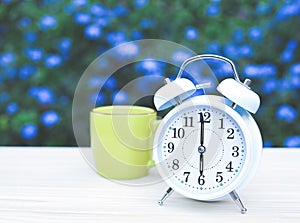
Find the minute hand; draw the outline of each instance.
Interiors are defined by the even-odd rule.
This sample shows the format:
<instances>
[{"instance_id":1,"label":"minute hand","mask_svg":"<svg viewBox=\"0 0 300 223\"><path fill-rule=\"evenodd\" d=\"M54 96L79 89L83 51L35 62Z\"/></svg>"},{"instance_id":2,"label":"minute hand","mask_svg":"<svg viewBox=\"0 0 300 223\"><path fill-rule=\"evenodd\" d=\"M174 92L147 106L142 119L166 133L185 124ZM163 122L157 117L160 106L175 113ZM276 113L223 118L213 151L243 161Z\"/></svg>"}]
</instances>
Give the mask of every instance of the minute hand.
<instances>
[{"instance_id":1,"label":"minute hand","mask_svg":"<svg viewBox=\"0 0 300 223\"><path fill-rule=\"evenodd\" d=\"M203 146L204 144L204 120L203 115L204 114L200 113L200 120L201 126L200 141L200 145Z\"/></svg>"}]
</instances>

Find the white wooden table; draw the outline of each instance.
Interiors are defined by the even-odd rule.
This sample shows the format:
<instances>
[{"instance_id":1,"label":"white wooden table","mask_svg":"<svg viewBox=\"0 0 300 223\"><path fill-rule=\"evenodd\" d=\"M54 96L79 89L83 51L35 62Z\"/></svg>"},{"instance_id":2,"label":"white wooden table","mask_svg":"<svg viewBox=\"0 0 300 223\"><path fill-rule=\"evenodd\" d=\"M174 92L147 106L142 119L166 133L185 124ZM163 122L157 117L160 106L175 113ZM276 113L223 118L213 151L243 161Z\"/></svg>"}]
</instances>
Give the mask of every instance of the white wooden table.
<instances>
[{"instance_id":1,"label":"white wooden table","mask_svg":"<svg viewBox=\"0 0 300 223\"><path fill-rule=\"evenodd\" d=\"M106 222L182 222L186 223L191 222L242 222L300 222L300 149L265 149L260 169L253 181L239 194L248 210L247 214L242 215L231 200L219 202L200 202L185 198L175 192L166 202L165 206L158 206L157 201L165 191L167 185L163 182L141 186L132 186L133 183L141 184L145 182L160 181L158 174L153 170L147 178L121 184L104 179L95 173L84 160L79 150L75 148L40 148L36 147L18 148L10 148L0 147L0 223L24 222L33 223L58 222L62 223L73 222L80 222L84 223L95 222L99 223Z\"/></svg>"}]
</instances>

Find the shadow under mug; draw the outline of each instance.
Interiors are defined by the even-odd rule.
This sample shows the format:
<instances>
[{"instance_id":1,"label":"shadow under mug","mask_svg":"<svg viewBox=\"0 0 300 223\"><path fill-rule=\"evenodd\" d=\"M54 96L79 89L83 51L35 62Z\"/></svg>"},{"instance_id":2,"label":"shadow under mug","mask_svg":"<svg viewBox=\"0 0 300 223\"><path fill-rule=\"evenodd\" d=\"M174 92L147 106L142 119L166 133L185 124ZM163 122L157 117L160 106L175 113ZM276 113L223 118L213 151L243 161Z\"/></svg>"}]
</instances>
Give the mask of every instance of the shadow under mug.
<instances>
[{"instance_id":1,"label":"shadow under mug","mask_svg":"<svg viewBox=\"0 0 300 223\"><path fill-rule=\"evenodd\" d=\"M106 178L117 179L130 179L139 178L147 175L149 168L153 165L152 156L152 145L154 132L156 128L156 112L150 108L139 106L112 105L114 106L105 106L96 108L91 111L90 116L91 145L96 168L97 172L102 176Z\"/></svg>"}]
</instances>

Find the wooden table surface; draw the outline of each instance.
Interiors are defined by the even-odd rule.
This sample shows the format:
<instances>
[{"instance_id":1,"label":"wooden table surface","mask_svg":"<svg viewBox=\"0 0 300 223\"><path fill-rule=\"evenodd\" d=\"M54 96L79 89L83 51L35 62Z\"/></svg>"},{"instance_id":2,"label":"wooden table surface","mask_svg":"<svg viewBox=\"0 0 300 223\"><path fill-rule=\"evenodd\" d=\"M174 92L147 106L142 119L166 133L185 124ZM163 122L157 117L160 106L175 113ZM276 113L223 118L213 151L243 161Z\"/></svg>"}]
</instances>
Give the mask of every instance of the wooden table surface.
<instances>
[{"instance_id":1,"label":"wooden table surface","mask_svg":"<svg viewBox=\"0 0 300 223\"><path fill-rule=\"evenodd\" d=\"M175 192L166 202L165 206L158 206L157 201L162 195L167 187L165 183L161 181L159 176L155 169L151 170L149 176L134 181L114 182L103 178L96 174L82 156L81 152L76 148L20 147L22 148L0 147L0 223L20 222L37 223L54 222L64 223L71 222L75 223L80 222L84 223L95 222L99 223L106 222L185 222L205 222L209 223L216 222L276 222L300 222L300 149L264 149L263 159L258 173L249 185L239 194L248 210L247 214L242 215L231 200L216 202L200 202L185 198Z\"/></svg>"}]
</instances>

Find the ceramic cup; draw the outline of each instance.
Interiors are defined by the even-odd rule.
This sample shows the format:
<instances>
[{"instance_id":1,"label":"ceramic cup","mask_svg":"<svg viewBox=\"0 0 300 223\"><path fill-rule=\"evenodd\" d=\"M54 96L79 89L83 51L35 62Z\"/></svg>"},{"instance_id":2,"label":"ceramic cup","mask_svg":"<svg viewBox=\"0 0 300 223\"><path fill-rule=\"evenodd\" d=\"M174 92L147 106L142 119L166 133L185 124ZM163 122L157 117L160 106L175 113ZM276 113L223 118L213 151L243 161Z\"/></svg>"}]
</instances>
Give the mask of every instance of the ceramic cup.
<instances>
[{"instance_id":1,"label":"ceramic cup","mask_svg":"<svg viewBox=\"0 0 300 223\"><path fill-rule=\"evenodd\" d=\"M104 177L114 179L132 179L147 176L149 167L153 164L152 157L152 144L155 126L154 128L153 125L156 121L156 112L150 108L138 106L130 106L115 105L111 106L104 106L93 109L90 116L91 145L97 172Z\"/></svg>"}]
</instances>

